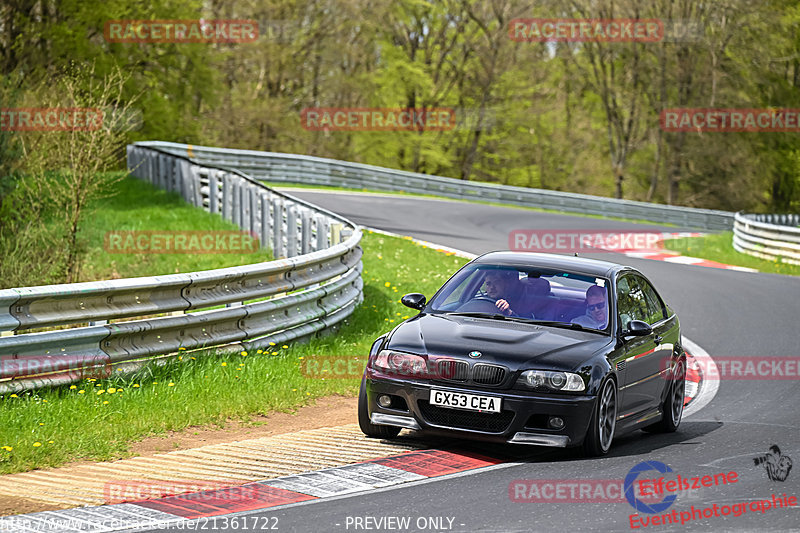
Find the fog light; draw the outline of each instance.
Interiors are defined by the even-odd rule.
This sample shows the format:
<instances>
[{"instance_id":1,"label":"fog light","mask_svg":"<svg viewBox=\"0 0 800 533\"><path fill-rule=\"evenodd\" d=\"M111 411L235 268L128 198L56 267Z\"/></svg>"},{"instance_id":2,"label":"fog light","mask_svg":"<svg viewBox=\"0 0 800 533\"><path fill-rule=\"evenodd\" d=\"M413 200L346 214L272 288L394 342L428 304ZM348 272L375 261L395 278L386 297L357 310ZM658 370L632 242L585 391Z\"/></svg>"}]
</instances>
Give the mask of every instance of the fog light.
<instances>
[{"instance_id":1,"label":"fog light","mask_svg":"<svg viewBox=\"0 0 800 533\"><path fill-rule=\"evenodd\" d=\"M380 395L377 399L378 404L382 407L386 408L390 407L391 403L391 399L390 396L386 395Z\"/></svg>"},{"instance_id":2,"label":"fog light","mask_svg":"<svg viewBox=\"0 0 800 533\"><path fill-rule=\"evenodd\" d=\"M564 420L560 417L550 417L549 420L549 426L554 429L558 430L562 429L565 425L565 424Z\"/></svg>"}]
</instances>

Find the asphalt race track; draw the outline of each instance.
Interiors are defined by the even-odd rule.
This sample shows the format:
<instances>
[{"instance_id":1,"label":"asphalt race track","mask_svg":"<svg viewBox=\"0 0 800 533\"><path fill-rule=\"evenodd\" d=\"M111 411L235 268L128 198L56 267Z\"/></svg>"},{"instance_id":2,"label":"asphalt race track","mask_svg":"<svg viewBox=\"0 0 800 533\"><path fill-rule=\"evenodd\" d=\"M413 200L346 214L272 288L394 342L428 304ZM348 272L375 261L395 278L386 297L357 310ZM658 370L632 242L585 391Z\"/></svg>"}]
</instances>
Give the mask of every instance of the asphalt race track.
<instances>
[{"instance_id":1,"label":"asphalt race track","mask_svg":"<svg viewBox=\"0 0 800 533\"><path fill-rule=\"evenodd\" d=\"M683 478L736 471L737 483L679 492L673 505L659 514L638 513L642 520L676 511L680 513L711 507L733 506L784 495L800 497L800 389L796 380L723 380L714 399L700 411L685 417L678 432L667 436L637 432L616 440L608 457L587 460L566 449L465 446L470 450L506 458L509 462L471 472L410 483L379 490L241 514L248 517L269 517L275 530L304 532L369 531L568 531L572 530L631 531L635 509L626 501L609 503L562 501L552 503L511 501L509 490L515 480L561 480L566 483L590 480L621 480L640 462L651 460L664 463ZM749 356L800 357L797 338L800 325L800 279L787 276L741 272L630 258L619 254L605 253L590 256L639 267L655 284L665 299L679 314L684 334L713 356ZM452 201L383 195L377 196L292 190L291 194L343 215L361 225L407 235L477 254L508 247L508 232L517 229L651 229L675 232L679 229ZM800 531L800 507L769 509L738 505L739 515L700 517L696 514L684 524L637 526L648 531L706 530L721 531ZM784 481L770 481L764 467L754 465L754 458L767 452L773 443L797 464ZM410 527L401 529L396 519L408 517ZM216 523L215 531L240 531Z\"/></svg>"}]
</instances>

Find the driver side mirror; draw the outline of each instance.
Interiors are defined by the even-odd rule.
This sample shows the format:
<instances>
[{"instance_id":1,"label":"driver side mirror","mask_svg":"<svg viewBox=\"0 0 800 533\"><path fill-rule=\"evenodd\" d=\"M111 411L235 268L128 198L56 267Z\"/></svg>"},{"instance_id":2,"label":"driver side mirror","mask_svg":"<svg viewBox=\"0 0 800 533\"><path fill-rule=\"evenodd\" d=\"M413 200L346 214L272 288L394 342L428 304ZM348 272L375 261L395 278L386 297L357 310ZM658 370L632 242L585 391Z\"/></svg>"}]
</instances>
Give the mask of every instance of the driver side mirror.
<instances>
[{"instance_id":1,"label":"driver side mirror","mask_svg":"<svg viewBox=\"0 0 800 533\"><path fill-rule=\"evenodd\" d=\"M625 337L636 336L634 337L643 336L651 335L653 331L651 326L647 323L643 321L639 320L633 320L628 324L628 328L622 332L622 336Z\"/></svg>"},{"instance_id":2,"label":"driver side mirror","mask_svg":"<svg viewBox=\"0 0 800 533\"><path fill-rule=\"evenodd\" d=\"M425 307L426 303L426 298L423 294L417 293L410 293L403 296L401 300L401 303L406 306L413 309L421 310Z\"/></svg>"}]
</instances>

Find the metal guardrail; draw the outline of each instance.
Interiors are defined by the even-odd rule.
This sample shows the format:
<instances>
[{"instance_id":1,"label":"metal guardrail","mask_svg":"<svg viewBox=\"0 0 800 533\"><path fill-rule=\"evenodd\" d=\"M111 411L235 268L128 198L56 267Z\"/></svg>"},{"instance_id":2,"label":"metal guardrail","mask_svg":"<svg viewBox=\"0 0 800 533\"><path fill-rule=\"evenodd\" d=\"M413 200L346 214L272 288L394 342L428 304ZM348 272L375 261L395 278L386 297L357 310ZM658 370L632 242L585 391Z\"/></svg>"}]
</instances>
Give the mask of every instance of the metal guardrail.
<instances>
[{"instance_id":1,"label":"metal guardrail","mask_svg":"<svg viewBox=\"0 0 800 533\"><path fill-rule=\"evenodd\" d=\"M748 214L736 213L734 225L733 246L737 251L764 259L800 265L800 215Z\"/></svg>"},{"instance_id":2,"label":"metal guardrail","mask_svg":"<svg viewBox=\"0 0 800 533\"><path fill-rule=\"evenodd\" d=\"M0 357L0 394L77 381L89 373L102 373L113 365L177 352L179 348L190 350L240 343L248 348L301 338L333 326L351 314L362 299L360 228L345 218L289 195L274 191L239 171L206 164L150 146L128 145L128 165L133 175L181 195L192 204L218 214L259 238L262 247L270 248L277 260L208 271L127 279L0 290ZM26 330L71 325L70 329L18 334Z\"/></svg>"},{"instance_id":3,"label":"metal guardrail","mask_svg":"<svg viewBox=\"0 0 800 533\"><path fill-rule=\"evenodd\" d=\"M207 147L164 142L147 142L139 144L160 148L171 153L190 156L201 162L235 168L257 178L274 182L300 182L309 184L428 194L466 200L478 200L579 213L647 220L660 223L667 223L698 230L730 230L733 225L733 212L691 208L615 199L580 194L467 181L390 169L369 165L301 155Z\"/></svg>"}]
</instances>

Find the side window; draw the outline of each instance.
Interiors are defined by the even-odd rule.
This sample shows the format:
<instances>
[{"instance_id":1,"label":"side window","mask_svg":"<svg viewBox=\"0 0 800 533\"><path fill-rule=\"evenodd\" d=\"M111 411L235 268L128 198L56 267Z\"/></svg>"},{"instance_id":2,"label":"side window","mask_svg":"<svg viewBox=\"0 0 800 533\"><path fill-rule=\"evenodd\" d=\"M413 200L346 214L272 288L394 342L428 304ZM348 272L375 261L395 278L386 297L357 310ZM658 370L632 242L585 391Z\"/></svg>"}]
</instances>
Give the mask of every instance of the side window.
<instances>
[{"instance_id":1,"label":"side window","mask_svg":"<svg viewBox=\"0 0 800 533\"><path fill-rule=\"evenodd\" d=\"M637 276L637 280L642 288L647 304L648 309L646 322L652 325L666 318L666 314L662 300L648 281L642 278Z\"/></svg>"},{"instance_id":2,"label":"side window","mask_svg":"<svg viewBox=\"0 0 800 533\"><path fill-rule=\"evenodd\" d=\"M617 287L617 292L618 310L621 328L626 329L631 320L642 320L646 321L649 313L648 306L641 288L636 279L632 276L624 276L618 280Z\"/></svg>"}]
</instances>

